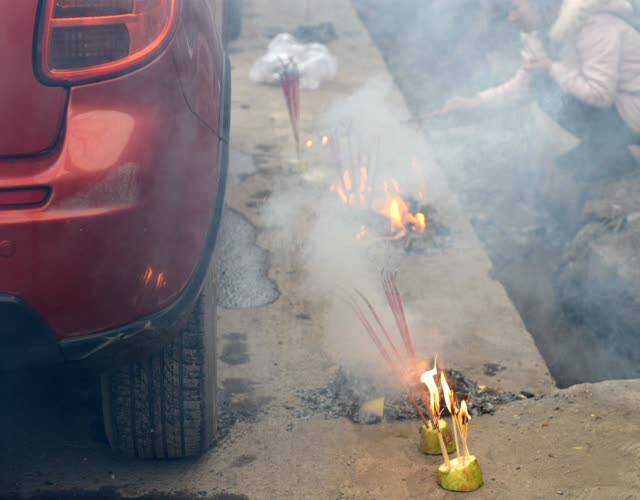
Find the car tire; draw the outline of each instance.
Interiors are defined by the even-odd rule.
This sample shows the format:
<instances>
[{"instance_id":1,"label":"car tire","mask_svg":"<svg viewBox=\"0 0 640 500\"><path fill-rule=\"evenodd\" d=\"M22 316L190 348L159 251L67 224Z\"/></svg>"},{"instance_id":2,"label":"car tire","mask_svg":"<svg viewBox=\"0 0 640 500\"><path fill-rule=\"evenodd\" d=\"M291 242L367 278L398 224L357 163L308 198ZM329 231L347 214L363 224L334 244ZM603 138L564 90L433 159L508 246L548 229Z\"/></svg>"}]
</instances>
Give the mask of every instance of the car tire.
<instances>
[{"instance_id":1,"label":"car tire","mask_svg":"<svg viewBox=\"0 0 640 500\"><path fill-rule=\"evenodd\" d=\"M242 31L242 25L243 9L242 0L224 0L223 9L224 20L223 25L223 36L225 44L226 44L239 38Z\"/></svg>"},{"instance_id":2,"label":"car tire","mask_svg":"<svg viewBox=\"0 0 640 500\"><path fill-rule=\"evenodd\" d=\"M203 290L186 324L172 342L142 361L129 364L102 376L102 396L105 431L112 448L126 456L147 459L175 459L202 455L215 440L217 431L216 316L215 287L210 270Z\"/></svg>"}]
</instances>

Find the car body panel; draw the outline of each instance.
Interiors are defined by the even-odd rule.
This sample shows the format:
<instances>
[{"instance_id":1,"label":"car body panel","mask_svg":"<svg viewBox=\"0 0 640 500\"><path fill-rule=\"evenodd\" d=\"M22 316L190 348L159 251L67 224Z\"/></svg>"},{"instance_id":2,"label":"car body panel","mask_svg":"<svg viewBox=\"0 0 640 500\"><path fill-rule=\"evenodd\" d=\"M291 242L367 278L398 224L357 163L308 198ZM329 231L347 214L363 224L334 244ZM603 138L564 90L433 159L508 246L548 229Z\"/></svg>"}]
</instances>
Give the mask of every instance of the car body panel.
<instances>
[{"instance_id":1,"label":"car body panel","mask_svg":"<svg viewBox=\"0 0 640 500\"><path fill-rule=\"evenodd\" d=\"M17 156L43 153L54 147L62 131L67 92L65 88L48 87L38 81L33 70L33 45L38 6L38 0L2 1L2 14L0 18L0 60L3 69L0 73L0 156Z\"/></svg>"},{"instance_id":2,"label":"car body panel","mask_svg":"<svg viewBox=\"0 0 640 500\"><path fill-rule=\"evenodd\" d=\"M191 55L179 41L184 35L181 23L168 47L149 65L115 79L70 88L64 135L53 150L38 157L0 160L0 187L49 186L53 191L46 205L37 209L0 211L0 242L10 242L16 250L9 256L0 258L0 292L20 298L46 320L58 340L94 334L122 326L152 314L172 304L186 287L203 254L221 183L219 119L212 116L221 114L219 89L222 76L223 53L216 44ZM190 78L196 82L191 84L196 100L209 103L202 109L211 115L207 122L194 110L184 89ZM181 22L211 29L188 18L199 10L183 8ZM178 70L196 57L202 69L186 74ZM200 45L213 44L219 34L198 36ZM205 4L206 0L182 1Z\"/></svg>"},{"instance_id":3,"label":"car body panel","mask_svg":"<svg viewBox=\"0 0 640 500\"><path fill-rule=\"evenodd\" d=\"M219 16L221 16L221 1L199 1L184 2L183 9L182 24L173 46L178 74L187 100L193 112L207 124L211 129L219 129L219 125L221 93L223 73L224 49ZM215 65L210 63L216 61Z\"/></svg>"}]
</instances>

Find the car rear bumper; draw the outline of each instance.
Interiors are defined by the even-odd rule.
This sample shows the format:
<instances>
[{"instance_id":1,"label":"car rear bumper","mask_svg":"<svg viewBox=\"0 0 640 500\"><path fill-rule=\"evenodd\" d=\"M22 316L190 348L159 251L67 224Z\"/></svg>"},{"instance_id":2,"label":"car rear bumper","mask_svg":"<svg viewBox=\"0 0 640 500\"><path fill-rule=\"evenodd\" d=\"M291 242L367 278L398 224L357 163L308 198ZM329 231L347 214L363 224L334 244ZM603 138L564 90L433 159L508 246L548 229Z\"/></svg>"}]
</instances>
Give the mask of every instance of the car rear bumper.
<instances>
[{"instance_id":1,"label":"car rear bumper","mask_svg":"<svg viewBox=\"0 0 640 500\"><path fill-rule=\"evenodd\" d=\"M71 88L64 137L56 150L45 156L0 161L0 188L22 188L36 185L50 187L51 195L46 205L34 209L0 210L0 241L12 252L0 256L0 293L20 298L43 316L59 341L118 328L167 308L183 294L205 249L207 232L212 218L223 175L217 162L224 142L217 133L192 112L185 98L171 54L169 50L150 65L132 74L107 82Z\"/></svg>"},{"instance_id":2,"label":"car rear bumper","mask_svg":"<svg viewBox=\"0 0 640 500\"><path fill-rule=\"evenodd\" d=\"M43 366L69 362L94 371L100 372L131 360L137 359L169 342L193 308L207 276L221 220L229 156L230 104L230 66L227 58L224 67L224 99L221 106L220 137L218 152L218 172L214 202L210 209L211 216L203 236L203 244L195 267L186 284L172 301L163 307L123 325L100 331L93 334L61 337L34 307L18 296L0 291L0 371L31 365ZM30 224L38 221L24 221Z\"/></svg>"},{"instance_id":3,"label":"car rear bumper","mask_svg":"<svg viewBox=\"0 0 640 500\"><path fill-rule=\"evenodd\" d=\"M201 290L208 271L220 221L221 206L209 229L207 237L207 247L197 267L188 284L175 302L156 313L123 326L97 334L58 341L51 328L36 310L17 297L9 295L0 295L0 324L2 328L0 339L0 372L31 366L45 367L70 362L82 368L100 373L124 363L138 359L168 343L193 308Z\"/></svg>"}]
</instances>

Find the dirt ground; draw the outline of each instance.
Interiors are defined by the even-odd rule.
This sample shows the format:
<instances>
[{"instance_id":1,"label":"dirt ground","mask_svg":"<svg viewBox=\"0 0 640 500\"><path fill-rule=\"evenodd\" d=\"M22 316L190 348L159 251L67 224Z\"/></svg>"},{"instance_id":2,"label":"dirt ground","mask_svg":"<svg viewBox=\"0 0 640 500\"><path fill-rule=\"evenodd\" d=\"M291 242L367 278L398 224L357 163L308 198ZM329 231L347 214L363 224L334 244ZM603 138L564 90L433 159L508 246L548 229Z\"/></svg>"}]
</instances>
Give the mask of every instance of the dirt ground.
<instances>
[{"instance_id":1,"label":"dirt ground","mask_svg":"<svg viewBox=\"0 0 640 500\"><path fill-rule=\"evenodd\" d=\"M304 412L297 391L325 386L339 367L335 354L326 346L327 304L311 298L299 266L299 248L282 245L288 236L263 216L262 202L278 190L303 184L301 172L292 166L293 151L287 114L280 89L254 85L248 78L249 67L265 49L270 34L311 22L332 21L340 37L330 47L341 63L337 79L320 90L303 92L303 135L313 135L313 116L374 77L390 80L385 65L348 0L327 0L320 2L245 0L246 16L242 38L232 46L234 96L233 157L225 218L234 222L221 232L226 243L219 251L218 276L225 308L219 309L219 384L225 395L225 435L217 446L197 460L157 463L125 460L110 453L102 433L94 379L70 384L47 375L15 374L0 381L0 400L6 404L0 412L0 498L133 498L294 499L310 498L349 499L452 498L459 496L439 489L436 484L437 458L427 458L417 450L417 423L410 421L367 426ZM502 391L531 391L536 397L500 406L495 415L474 418L470 446L484 468L486 484L474 498L517 498L640 499L640 419L636 413L640 403L640 381L607 382L557 391L541 357L502 286L491 278L491 263L451 192L437 207L453 231L450 246L434 255L406 257L401 265L399 280L406 299L423 305L424 318L415 331L436 326L447 333L441 351L450 364L478 382ZM396 89L390 97L405 116L391 117L400 120L409 116ZM447 190L442 174L435 165L429 174ZM486 363L499 363L501 370L488 372ZM299 217L313 219L311 208ZM415 146L428 152L426 143Z\"/></svg>"}]
</instances>

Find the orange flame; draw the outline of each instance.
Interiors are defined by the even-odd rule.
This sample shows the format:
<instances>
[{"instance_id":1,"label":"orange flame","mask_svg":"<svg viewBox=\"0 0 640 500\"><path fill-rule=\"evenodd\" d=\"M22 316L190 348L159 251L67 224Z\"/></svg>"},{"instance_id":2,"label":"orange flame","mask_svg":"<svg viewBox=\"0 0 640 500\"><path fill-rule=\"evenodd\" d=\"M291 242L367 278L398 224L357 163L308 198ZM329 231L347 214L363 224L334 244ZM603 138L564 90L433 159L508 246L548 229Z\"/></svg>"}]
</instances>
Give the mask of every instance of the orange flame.
<instances>
[{"instance_id":1,"label":"orange flame","mask_svg":"<svg viewBox=\"0 0 640 500\"><path fill-rule=\"evenodd\" d=\"M461 403L459 413L461 421L463 425L467 425L470 421L471 419L471 415L469 414L467 404L465 400L464 399Z\"/></svg>"},{"instance_id":2,"label":"orange flame","mask_svg":"<svg viewBox=\"0 0 640 500\"><path fill-rule=\"evenodd\" d=\"M441 412L439 390L437 386L435 378L437 374L437 358L435 359L433 369L430 370L423 373L420 378L421 382L426 385L430 396L429 406L429 410L435 425L437 426Z\"/></svg>"},{"instance_id":3,"label":"orange flame","mask_svg":"<svg viewBox=\"0 0 640 500\"><path fill-rule=\"evenodd\" d=\"M413 213L403 196L399 182L392 178L384 179L381 192L372 195L374 188L368 166L368 160L366 155L360 155L353 168L344 170L334 181L330 186L330 191L336 193L343 204L347 206L373 210L387 218L389 222L389 234L387 239L394 240L399 240L403 238L410 232L422 234L428 230L428 220L426 215L421 212ZM329 139L326 135L322 137L322 144L329 144ZM359 231L357 237L362 240L362 231ZM418 196L423 199L424 195L421 191Z\"/></svg>"},{"instance_id":4,"label":"orange flame","mask_svg":"<svg viewBox=\"0 0 640 500\"><path fill-rule=\"evenodd\" d=\"M343 181L346 191L351 192L353 187L353 184L351 174L349 170L348 170L343 173Z\"/></svg>"},{"instance_id":5,"label":"orange flame","mask_svg":"<svg viewBox=\"0 0 640 500\"><path fill-rule=\"evenodd\" d=\"M411 212L406 202L399 196L391 196L387 201L383 213L389 219L392 232L407 229L419 234L425 233L428 227L426 216L421 212L414 214Z\"/></svg>"},{"instance_id":6,"label":"orange flame","mask_svg":"<svg viewBox=\"0 0 640 500\"><path fill-rule=\"evenodd\" d=\"M362 225L360 229L356 235L356 238L359 240L366 238L369 232L369 231L366 225Z\"/></svg>"},{"instance_id":7,"label":"orange flame","mask_svg":"<svg viewBox=\"0 0 640 500\"><path fill-rule=\"evenodd\" d=\"M454 410L453 401L455 396L448 383L445 376L444 372L441 372L441 376L440 379L446 406L450 414L454 416Z\"/></svg>"}]
</instances>

